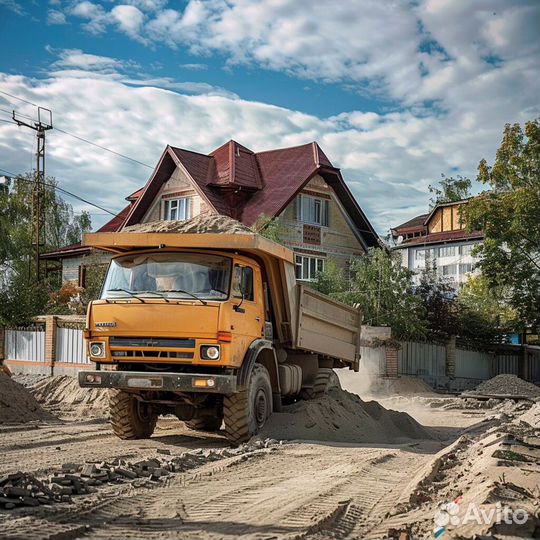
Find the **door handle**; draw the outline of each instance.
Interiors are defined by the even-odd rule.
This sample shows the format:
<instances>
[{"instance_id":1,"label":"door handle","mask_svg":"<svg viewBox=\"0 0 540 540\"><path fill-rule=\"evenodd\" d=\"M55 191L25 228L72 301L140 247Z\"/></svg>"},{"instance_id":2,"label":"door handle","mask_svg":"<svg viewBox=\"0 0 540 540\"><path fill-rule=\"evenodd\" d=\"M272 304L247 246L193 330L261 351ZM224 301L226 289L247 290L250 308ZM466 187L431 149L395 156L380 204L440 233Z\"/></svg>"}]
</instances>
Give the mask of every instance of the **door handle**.
<instances>
[{"instance_id":1,"label":"door handle","mask_svg":"<svg viewBox=\"0 0 540 540\"><path fill-rule=\"evenodd\" d=\"M259 322L261 320L259 316L257 316L256 315L255 320Z\"/></svg>"}]
</instances>

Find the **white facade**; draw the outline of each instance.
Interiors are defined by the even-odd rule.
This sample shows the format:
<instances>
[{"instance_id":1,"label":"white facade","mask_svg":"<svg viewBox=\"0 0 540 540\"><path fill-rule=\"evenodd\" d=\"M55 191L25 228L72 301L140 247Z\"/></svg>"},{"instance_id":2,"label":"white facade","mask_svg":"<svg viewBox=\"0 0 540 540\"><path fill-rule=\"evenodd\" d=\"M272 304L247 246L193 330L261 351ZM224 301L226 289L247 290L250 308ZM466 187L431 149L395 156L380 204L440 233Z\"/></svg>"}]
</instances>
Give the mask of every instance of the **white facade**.
<instances>
[{"instance_id":1,"label":"white facade","mask_svg":"<svg viewBox=\"0 0 540 540\"><path fill-rule=\"evenodd\" d=\"M477 240L475 241L467 241L448 243L407 246L399 246L395 248L401 255L402 259L402 265L415 273L414 280L414 284L419 284L421 272L427 267L434 264L437 270L437 274L441 281L457 285L466 282L469 275L479 273L473 268L479 259L472 255L472 249L482 241Z\"/></svg>"}]
</instances>

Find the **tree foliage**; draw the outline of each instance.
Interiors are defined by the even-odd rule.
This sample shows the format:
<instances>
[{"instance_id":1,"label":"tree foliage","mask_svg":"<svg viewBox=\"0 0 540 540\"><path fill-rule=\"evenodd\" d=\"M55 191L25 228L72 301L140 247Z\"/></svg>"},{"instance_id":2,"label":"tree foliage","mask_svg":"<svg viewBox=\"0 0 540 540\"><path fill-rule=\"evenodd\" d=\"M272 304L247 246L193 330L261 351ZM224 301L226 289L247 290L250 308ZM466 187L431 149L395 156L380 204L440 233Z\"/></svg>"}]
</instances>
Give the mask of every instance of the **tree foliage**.
<instances>
[{"instance_id":1,"label":"tree foliage","mask_svg":"<svg viewBox=\"0 0 540 540\"><path fill-rule=\"evenodd\" d=\"M491 166L483 159L478 166L478 179L490 189L470 201L461 212L468 230L482 230L485 236L484 242L476 249L481 261L477 264L490 288L507 291L508 305L515 310L523 326L538 326L540 321L540 126L539 120L526 122L524 130L519 124L505 126L502 142L497 152L494 164Z\"/></svg>"},{"instance_id":2,"label":"tree foliage","mask_svg":"<svg viewBox=\"0 0 540 540\"><path fill-rule=\"evenodd\" d=\"M0 324L21 324L29 322L31 318L44 310L49 298L49 293L59 286L51 275L38 282L30 262L34 252L32 244L32 188L33 174L29 173L15 179L14 184L8 188L0 190ZM75 215L71 206L58 196L54 188L56 184L54 179L48 176L42 206L45 219L44 242L41 252L50 251L63 246L79 242L83 232L90 230L90 216L84 212L80 215Z\"/></svg>"},{"instance_id":3,"label":"tree foliage","mask_svg":"<svg viewBox=\"0 0 540 540\"><path fill-rule=\"evenodd\" d=\"M456 202L470 197L472 184L470 179L459 175L456 177L446 177L443 173L442 177L437 186L428 185L429 192L433 194L433 196L430 200L431 206L432 208L439 204L451 202Z\"/></svg>"},{"instance_id":4,"label":"tree foliage","mask_svg":"<svg viewBox=\"0 0 540 540\"><path fill-rule=\"evenodd\" d=\"M397 255L380 248L370 250L364 256L353 259L350 266L350 280L346 279L342 272L334 265L328 265L325 271L318 274L313 286L318 290L346 303L359 306L363 313L364 323L376 326L388 326L392 328L393 336L397 338L420 338L425 336L426 330L422 314L422 307L418 298L412 293L412 272L402 266Z\"/></svg>"},{"instance_id":5,"label":"tree foliage","mask_svg":"<svg viewBox=\"0 0 540 540\"><path fill-rule=\"evenodd\" d=\"M277 243L283 243L283 237L286 232L286 228L280 223L279 218L275 218L261 214L257 219L255 223L251 228L252 231L257 233L264 237Z\"/></svg>"}]
</instances>

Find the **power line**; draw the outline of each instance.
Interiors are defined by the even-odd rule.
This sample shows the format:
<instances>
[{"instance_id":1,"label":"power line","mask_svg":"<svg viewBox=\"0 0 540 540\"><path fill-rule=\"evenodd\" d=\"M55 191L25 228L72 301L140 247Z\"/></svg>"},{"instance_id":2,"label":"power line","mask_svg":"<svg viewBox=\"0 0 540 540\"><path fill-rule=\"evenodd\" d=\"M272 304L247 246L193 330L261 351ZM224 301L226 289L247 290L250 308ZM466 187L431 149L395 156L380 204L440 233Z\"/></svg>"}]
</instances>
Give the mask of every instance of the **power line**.
<instances>
[{"instance_id":1,"label":"power line","mask_svg":"<svg viewBox=\"0 0 540 540\"><path fill-rule=\"evenodd\" d=\"M121 153L108 148L84 138L57 127L56 126L56 130L74 138L81 141L96 147L133 162L151 169L153 170L155 168L150 165L137 160Z\"/></svg>"},{"instance_id":2,"label":"power line","mask_svg":"<svg viewBox=\"0 0 540 540\"><path fill-rule=\"evenodd\" d=\"M9 93L2 90L0 90L0 93L4 94L20 101L36 107L40 107L38 105L34 103L19 97L15 95Z\"/></svg>"},{"instance_id":3,"label":"power line","mask_svg":"<svg viewBox=\"0 0 540 540\"><path fill-rule=\"evenodd\" d=\"M55 189L78 200L105 212L115 217L120 217L119 215L107 209L89 201L69 191L62 188L57 185L45 182L44 185ZM5 169L0 168L0 170L15 178L20 181L28 183L33 183L33 180L28 180L19 175Z\"/></svg>"}]
</instances>

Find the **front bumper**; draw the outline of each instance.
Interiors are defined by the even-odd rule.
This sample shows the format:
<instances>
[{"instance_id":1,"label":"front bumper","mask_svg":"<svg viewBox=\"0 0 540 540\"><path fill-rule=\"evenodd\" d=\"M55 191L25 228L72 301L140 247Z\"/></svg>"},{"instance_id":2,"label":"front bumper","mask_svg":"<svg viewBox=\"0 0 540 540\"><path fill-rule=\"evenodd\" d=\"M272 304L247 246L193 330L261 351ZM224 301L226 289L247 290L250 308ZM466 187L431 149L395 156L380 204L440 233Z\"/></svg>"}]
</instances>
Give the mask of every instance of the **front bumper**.
<instances>
[{"instance_id":1,"label":"front bumper","mask_svg":"<svg viewBox=\"0 0 540 540\"><path fill-rule=\"evenodd\" d=\"M147 390L193 392L225 394L234 394L237 389L237 379L235 375L150 372L112 371L80 371L78 375L79 385L86 388L113 388L131 390Z\"/></svg>"}]
</instances>

